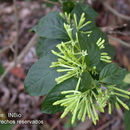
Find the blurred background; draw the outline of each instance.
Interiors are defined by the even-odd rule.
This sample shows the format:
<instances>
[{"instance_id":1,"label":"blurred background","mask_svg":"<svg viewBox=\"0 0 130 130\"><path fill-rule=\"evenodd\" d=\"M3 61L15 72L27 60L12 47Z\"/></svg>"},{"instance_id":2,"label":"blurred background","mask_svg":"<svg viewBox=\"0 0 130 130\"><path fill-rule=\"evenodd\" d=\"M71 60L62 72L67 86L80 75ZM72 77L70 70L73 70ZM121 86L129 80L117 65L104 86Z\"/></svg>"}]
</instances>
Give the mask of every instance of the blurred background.
<instances>
[{"instance_id":1,"label":"blurred background","mask_svg":"<svg viewBox=\"0 0 130 130\"><path fill-rule=\"evenodd\" d=\"M0 0L0 120L36 120L39 122L34 125L26 124L28 125L8 123L10 125L0 125L0 130L57 130L121 130L130 130L130 112L123 109L113 109L113 113L109 116L106 108L106 113L100 114L100 119L95 127L90 120L86 119L84 123L78 122L71 126L69 116L64 119L59 118L61 113L53 114L49 115L41 113L41 105L44 99L44 96L41 97L29 96L24 89L24 80L30 67L37 61L37 58L35 50L36 41L37 37L34 33L29 31L38 21L42 17L51 11L61 11L62 9L60 5L57 0ZM123 67L130 71L130 0L86 0L85 3L90 5L97 11L99 15L96 20L97 26L100 26L103 32L107 34L111 45L114 46L116 55L113 61L119 64L119 66ZM8 113L20 114L18 115L13 115L17 117L9 117ZM127 80L128 83L130 82L130 76ZM125 82L123 85L128 87L128 84L126 86Z\"/></svg>"}]
</instances>

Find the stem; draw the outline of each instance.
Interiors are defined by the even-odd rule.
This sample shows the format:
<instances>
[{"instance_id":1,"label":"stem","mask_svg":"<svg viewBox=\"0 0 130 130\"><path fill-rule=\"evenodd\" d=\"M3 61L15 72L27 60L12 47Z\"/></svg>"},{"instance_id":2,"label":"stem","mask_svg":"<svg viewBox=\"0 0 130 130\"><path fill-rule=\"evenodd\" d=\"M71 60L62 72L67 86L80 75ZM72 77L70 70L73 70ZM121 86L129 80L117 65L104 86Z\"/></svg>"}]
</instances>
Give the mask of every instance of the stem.
<instances>
[{"instance_id":1,"label":"stem","mask_svg":"<svg viewBox=\"0 0 130 130\"><path fill-rule=\"evenodd\" d=\"M112 13L116 16L117 16L125 20L126 20L130 21L130 17L122 14L118 12L110 6L105 2L103 2L103 5Z\"/></svg>"},{"instance_id":2,"label":"stem","mask_svg":"<svg viewBox=\"0 0 130 130\"><path fill-rule=\"evenodd\" d=\"M16 36L15 49L14 57L15 65L16 67L17 61L18 49L19 35L19 19L18 14L19 16L18 11L16 0L13 0L14 8L16 20L16 24L15 22L16 26Z\"/></svg>"},{"instance_id":3,"label":"stem","mask_svg":"<svg viewBox=\"0 0 130 130\"><path fill-rule=\"evenodd\" d=\"M79 77L78 82L76 86L76 89L74 90L78 91L81 79L81 77Z\"/></svg>"},{"instance_id":4,"label":"stem","mask_svg":"<svg viewBox=\"0 0 130 130\"><path fill-rule=\"evenodd\" d=\"M129 95L130 95L130 92L123 90L115 87L111 87L114 89L121 92L126 94Z\"/></svg>"}]
</instances>

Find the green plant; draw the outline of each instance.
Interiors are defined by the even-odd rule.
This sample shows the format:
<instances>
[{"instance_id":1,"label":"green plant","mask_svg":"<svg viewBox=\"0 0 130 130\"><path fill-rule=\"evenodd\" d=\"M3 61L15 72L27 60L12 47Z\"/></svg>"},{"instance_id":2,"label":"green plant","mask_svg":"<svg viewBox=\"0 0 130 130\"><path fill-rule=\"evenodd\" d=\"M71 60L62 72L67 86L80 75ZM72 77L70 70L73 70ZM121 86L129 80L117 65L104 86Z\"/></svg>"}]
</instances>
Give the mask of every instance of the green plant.
<instances>
[{"instance_id":1,"label":"green plant","mask_svg":"<svg viewBox=\"0 0 130 130\"><path fill-rule=\"evenodd\" d=\"M129 121L130 123L130 110L126 110L124 113L124 122L125 130L129 130L130 128ZM128 90L130 87L130 73L128 72L125 77L123 81L121 86L126 90ZM127 103L127 104L130 108L130 99Z\"/></svg>"},{"instance_id":2,"label":"green plant","mask_svg":"<svg viewBox=\"0 0 130 130\"><path fill-rule=\"evenodd\" d=\"M1 76L4 72L5 71L1 63L0 64L0 74Z\"/></svg>"},{"instance_id":3,"label":"green plant","mask_svg":"<svg viewBox=\"0 0 130 130\"><path fill-rule=\"evenodd\" d=\"M118 87L124 78L126 70L121 68L116 64L111 62L114 55L111 51L114 49L109 45L107 37L96 25L95 20L97 14L92 8L81 3L77 3L73 8L70 13L52 12L46 16L42 18L38 24L32 30L36 32L40 36L38 40L36 51L39 58L38 62L35 63L29 71L25 81L25 88L30 95L36 96L47 95L42 105L42 112L51 114L56 112L63 111L61 118L63 118L70 112L72 115L72 119L71 123L73 124L77 118L78 119L84 121L86 116L87 115L96 125L96 120L100 120L99 119L97 111L104 112L104 108L108 105L108 111L111 115L111 106L114 104L118 110L120 103L124 108L129 109L128 106L119 98L121 97L129 99L130 92L123 90Z\"/></svg>"}]
</instances>

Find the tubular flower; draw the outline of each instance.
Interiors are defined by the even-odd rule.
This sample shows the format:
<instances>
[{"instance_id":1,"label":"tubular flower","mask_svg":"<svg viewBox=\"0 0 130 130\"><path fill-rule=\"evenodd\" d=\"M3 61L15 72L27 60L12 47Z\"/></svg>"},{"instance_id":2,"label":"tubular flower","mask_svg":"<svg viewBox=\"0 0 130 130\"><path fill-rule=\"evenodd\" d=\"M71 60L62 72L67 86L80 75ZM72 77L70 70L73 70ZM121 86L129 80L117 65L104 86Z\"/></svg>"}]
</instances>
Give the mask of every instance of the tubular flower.
<instances>
[{"instance_id":1,"label":"tubular flower","mask_svg":"<svg viewBox=\"0 0 130 130\"><path fill-rule=\"evenodd\" d=\"M100 60L105 62L109 63L113 62L111 60L111 57L107 55L109 54L105 52L103 52L102 51ZM104 44L105 40L103 39L102 41L102 38L99 38L96 44L97 44L100 50L105 48Z\"/></svg>"},{"instance_id":2,"label":"tubular flower","mask_svg":"<svg viewBox=\"0 0 130 130\"><path fill-rule=\"evenodd\" d=\"M76 117L80 120L82 120L82 123L85 119L87 113L88 115L88 117L93 120L94 124L96 124L96 120L100 119L99 118L96 110L96 104L94 104L94 102L92 98L92 90L90 91L91 90L81 93L83 92L78 91L80 84L81 79L80 77L76 86L76 89L75 90L63 91L62 90L61 94L68 94L65 97L65 99L59 100L53 103L53 105L57 105L61 104L60 105L65 107L65 109L62 115L61 114L61 118L63 118L69 113L67 112L71 112L72 114L72 119L71 123L73 124L76 118Z\"/></svg>"},{"instance_id":3,"label":"tubular flower","mask_svg":"<svg viewBox=\"0 0 130 130\"><path fill-rule=\"evenodd\" d=\"M65 108L64 112L62 113L61 118L64 118L70 111L72 114L72 118L71 123L73 124L75 121L75 119L81 120L83 122L85 120L86 114L88 115L89 119L92 119L93 123L96 124L96 121L99 120L98 111L103 112L106 105L108 104L108 113L111 114L111 105L112 105L110 101L109 102L109 98L114 95L118 95L115 98L117 101L115 103L116 108L118 109L120 107L119 104L121 104L125 109L129 110L129 107L121 100L117 97L118 96L124 97L128 99L129 99L129 96L126 95L130 95L130 92L129 92L119 89L118 90L126 94L119 94L112 90L114 89L118 89L113 86L108 86L112 89L107 90L107 88L105 91L100 88L96 88L98 94L95 93L94 89L83 92L81 92L76 90L62 91L61 94L66 94L65 98L57 101L53 103L53 105L57 105L64 106ZM79 84L78 82L77 84Z\"/></svg>"},{"instance_id":4,"label":"tubular flower","mask_svg":"<svg viewBox=\"0 0 130 130\"><path fill-rule=\"evenodd\" d=\"M64 23L64 27L67 33L70 40L66 41L67 42L62 42L55 47L57 47L59 52L52 50L52 53L58 57L58 61L52 63L50 67L57 67L57 72L63 72L65 73L61 76L55 79L58 84L59 84L70 78L74 77L79 79L78 80L77 85L76 85L74 90L63 91L60 93L66 96L62 99L54 102L53 105L59 105L64 107L65 108L63 113L60 118L64 118L69 112L72 114L72 119L71 123L73 124L77 118L78 120L84 121L87 114L90 119L92 119L93 123L96 124L96 121L99 120L98 113L97 111L104 112L104 108L108 103L108 109L109 115L111 112L111 104L112 106L111 98L115 97L114 98L115 102L114 103L117 108L119 108L119 104L121 104L124 108L129 109L127 105L123 103L119 97L124 97L128 99L129 99L130 92L125 91L115 87L114 85L108 85L105 87L101 87L101 83L100 85L96 84L94 80L92 80L93 84L95 84L93 87L91 83L90 85L90 89L86 90L83 93L80 89L81 84L82 80L82 73L85 72L89 73L91 78L94 76L98 75L97 69L96 66L91 67L93 68L88 67L85 60L86 58L89 54L87 49L83 50L80 47L78 36L79 32L84 34L88 34L85 36L91 36L92 31L85 31L87 32L82 31L82 29L92 22L90 21L86 21L85 17L85 13L82 13L80 20L77 23L77 18L76 14L73 15L73 19L72 21L70 15L70 14L65 13L65 17L63 14L60 14L62 18L66 19L67 23ZM100 60L104 62L111 63L111 57L105 52L101 52L101 55ZM96 43L94 43L98 46L99 50L101 50L105 48L104 44L105 40L100 37ZM75 36L73 36L73 30L76 29ZM71 24L73 20L74 23L75 24Z\"/></svg>"}]
</instances>

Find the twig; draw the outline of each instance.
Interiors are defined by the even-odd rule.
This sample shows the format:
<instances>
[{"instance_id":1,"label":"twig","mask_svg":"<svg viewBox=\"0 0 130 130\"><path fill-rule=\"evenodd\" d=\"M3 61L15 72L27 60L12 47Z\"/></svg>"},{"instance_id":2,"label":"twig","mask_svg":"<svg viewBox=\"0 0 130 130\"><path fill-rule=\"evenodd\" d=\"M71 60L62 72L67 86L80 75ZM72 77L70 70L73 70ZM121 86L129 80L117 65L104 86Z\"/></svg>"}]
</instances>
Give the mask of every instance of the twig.
<instances>
[{"instance_id":1,"label":"twig","mask_svg":"<svg viewBox=\"0 0 130 130\"><path fill-rule=\"evenodd\" d=\"M21 61L26 55L31 47L35 44L38 37L38 35L36 33L30 40L26 46L18 57L17 60L18 58L18 63L22 62Z\"/></svg>"},{"instance_id":2,"label":"twig","mask_svg":"<svg viewBox=\"0 0 130 130\"><path fill-rule=\"evenodd\" d=\"M57 6L61 6L61 4L60 3L48 0L43 0L43 2L46 2Z\"/></svg>"},{"instance_id":3,"label":"twig","mask_svg":"<svg viewBox=\"0 0 130 130\"><path fill-rule=\"evenodd\" d=\"M108 34L117 34L121 35L128 36L130 35L130 32L129 31L125 31L125 29L129 26L126 24L122 24L124 25L112 26L101 27L102 31ZM124 30L124 31L123 32L123 30Z\"/></svg>"},{"instance_id":4,"label":"twig","mask_svg":"<svg viewBox=\"0 0 130 130\"><path fill-rule=\"evenodd\" d=\"M5 47L2 49L0 49L0 54L3 53L14 45L16 42L14 40L14 42L9 45L10 46Z\"/></svg>"},{"instance_id":5,"label":"twig","mask_svg":"<svg viewBox=\"0 0 130 130\"><path fill-rule=\"evenodd\" d=\"M110 6L105 2L103 2L103 5L111 12L115 15L125 20L126 20L130 21L130 16L127 16L122 14L118 12Z\"/></svg>"},{"instance_id":6,"label":"twig","mask_svg":"<svg viewBox=\"0 0 130 130\"><path fill-rule=\"evenodd\" d=\"M36 43L36 40L38 37L36 33L31 39L29 42L20 54L17 58L17 64L20 64L22 60L26 55L31 47ZM15 60L9 64L9 68L8 66L7 68L2 76L1 75L0 82L4 79L4 78L15 65Z\"/></svg>"},{"instance_id":7,"label":"twig","mask_svg":"<svg viewBox=\"0 0 130 130\"><path fill-rule=\"evenodd\" d=\"M130 36L130 32L126 31L123 32L119 31L110 31L107 33L112 34L114 34L126 36Z\"/></svg>"},{"instance_id":8,"label":"twig","mask_svg":"<svg viewBox=\"0 0 130 130\"><path fill-rule=\"evenodd\" d=\"M41 105L45 97L46 96L43 96L38 103L34 105L34 106L29 112L29 113L24 116L21 120L27 120L31 114L32 114L35 109ZM13 129L14 130L18 130L22 124L16 124Z\"/></svg>"},{"instance_id":9,"label":"twig","mask_svg":"<svg viewBox=\"0 0 130 130\"><path fill-rule=\"evenodd\" d=\"M130 44L119 39L109 35L109 38L118 42L122 45L126 47L129 47L130 49Z\"/></svg>"},{"instance_id":10,"label":"twig","mask_svg":"<svg viewBox=\"0 0 130 130\"><path fill-rule=\"evenodd\" d=\"M92 5L92 0L88 0L88 4Z\"/></svg>"},{"instance_id":11,"label":"twig","mask_svg":"<svg viewBox=\"0 0 130 130\"><path fill-rule=\"evenodd\" d=\"M124 116L122 111L120 107L119 109L116 109L117 113L121 119L124 119Z\"/></svg>"},{"instance_id":12,"label":"twig","mask_svg":"<svg viewBox=\"0 0 130 130\"><path fill-rule=\"evenodd\" d=\"M92 121L92 120L87 117L84 122L80 122L74 130L87 130L91 127L93 122Z\"/></svg>"},{"instance_id":13,"label":"twig","mask_svg":"<svg viewBox=\"0 0 130 130\"><path fill-rule=\"evenodd\" d=\"M102 130L109 126L111 124L120 117L117 116L116 117L105 124L103 125L99 128L98 129L98 130Z\"/></svg>"},{"instance_id":14,"label":"twig","mask_svg":"<svg viewBox=\"0 0 130 130\"><path fill-rule=\"evenodd\" d=\"M14 9L16 20L15 25L16 23L16 39L15 48L14 55L15 65L16 67L17 61L18 49L19 35L19 21L18 12L16 0L13 0L14 8Z\"/></svg>"},{"instance_id":15,"label":"twig","mask_svg":"<svg viewBox=\"0 0 130 130\"><path fill-rule=\"evenodd\" d=\"M60 118L50 129L50 130L54 130L60 123L63 119Z\"/></svg>"},{"instance_id":16,"label":"twig","mask_svg":"<svg viewBox=\"0 0 130 130\"><path fill-rule=\"evenodd\" d=\"M92 120L87 117L86 118L84 122L80 122L74 130L85 130L89 129L92 125L93 124ZM96 111L98 114L100 118L101 113L97 110Z\"/></svg>"}]
</instances>

